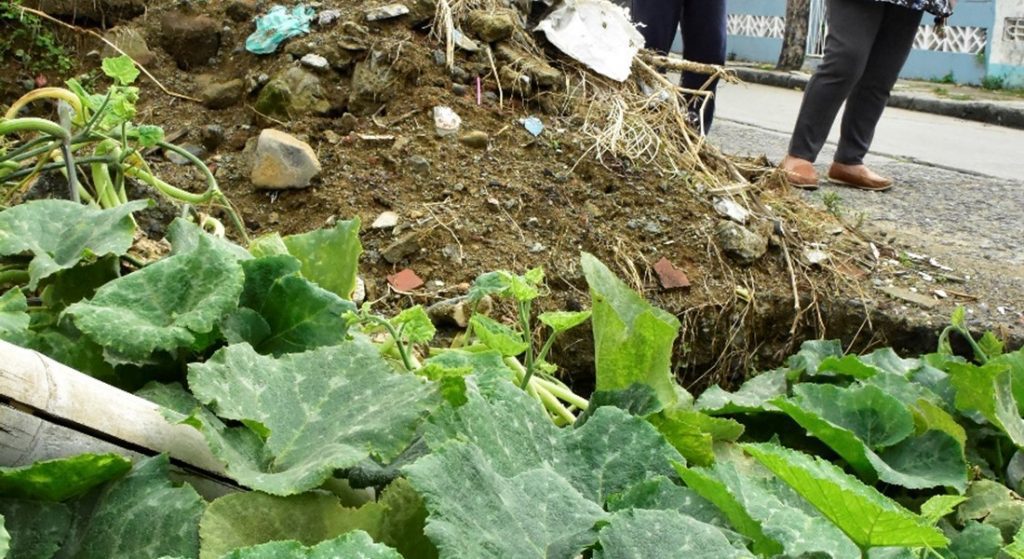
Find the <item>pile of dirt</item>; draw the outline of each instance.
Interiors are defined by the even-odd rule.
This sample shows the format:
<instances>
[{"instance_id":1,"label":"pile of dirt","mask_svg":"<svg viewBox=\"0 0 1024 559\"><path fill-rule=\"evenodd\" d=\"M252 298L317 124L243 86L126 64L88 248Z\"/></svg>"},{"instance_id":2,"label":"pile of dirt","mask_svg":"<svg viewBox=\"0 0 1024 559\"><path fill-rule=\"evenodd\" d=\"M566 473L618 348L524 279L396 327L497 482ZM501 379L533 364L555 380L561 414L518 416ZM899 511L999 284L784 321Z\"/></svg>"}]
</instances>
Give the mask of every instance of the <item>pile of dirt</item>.
<instances>
[{"instance_id":1,"label":"pile of dirt","mask_svg":"<svg viewBox=\"0 0 1024 559\"><path fill-rule=\"evenodd\" d=\"M203 157L253 233L298 233L355 216L362 220L367 299L385 307L432 302L461 294L477 275L497 268L518 271L543 266L552 292L542 305L572 310L587 304L586 286L578 265L580 251L590 251L618 270L655 303L680 316L684 325L679 373L692 383L741 379L750 366L769 366L806 336L843 336L858 347L881 340L861 328L871 306L858 287L868 276L863 255L868 244L828 214L809 208L769 171L766 162L724 160L713 147L655 146L632 155L596 144L594 126L608 115L594 114L593 89L615 95L619 87L575 64L526 30L539 15L513 5L501 10L473 10L492 0L451 0L457 39L475 43L476 53L456 47L452 61L432 27L438 7L433 0L404 0L405 15L368 22L367 14L383 5L352 0L328 0L318 3L310 32L288 40L273 54L258 56L245 51L245 41L268 6L254 0L203 2L163 0L148 3L145 14L119 19L117 28L103 32L136 58L168 89L197 100L168 96L152 82L144 81L138 121L162 125L177 142ZM258 191L249 180L257 136L270 126L311 144L323 171L306 189ZM152 162L159 175L177 186L200 189L204 181L196 170L159 157ZM446 105L461 117L461 133L443 138L436 133L433 110ZM426 282L411 294L396 293L386 278L408 267ZM572 359L585 354L586 332L560 348L578 372L588 366ZM106 46L88 39L81 47L85 71L96 67ZM371 226L385 211L398 214L397 226ZM544 131L535 136L522 124L530 116L542 122ZM665 160L672 153L699 153L699 162ZM681 272L687 277L661 278L655 268L660 271ZM7 91L0 102L10 103L20 93ZM681 138L678 121L663 124ZM628 104L629 115L644 108Z\"/></svg>"}]
</instances>

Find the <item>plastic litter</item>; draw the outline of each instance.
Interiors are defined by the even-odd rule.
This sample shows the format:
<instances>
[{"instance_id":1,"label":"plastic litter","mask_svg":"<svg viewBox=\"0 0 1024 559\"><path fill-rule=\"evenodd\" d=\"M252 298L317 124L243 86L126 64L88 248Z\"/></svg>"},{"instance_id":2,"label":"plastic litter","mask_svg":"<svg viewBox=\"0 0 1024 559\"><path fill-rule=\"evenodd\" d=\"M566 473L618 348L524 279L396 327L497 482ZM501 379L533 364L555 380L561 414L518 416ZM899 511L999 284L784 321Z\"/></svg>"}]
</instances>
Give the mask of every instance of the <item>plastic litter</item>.
<instances>
[{"instance_id":1,"label":"plastic litter","mask_svg":"<svg viewBox=\"0 0 1024 559\"><path fill-rule=\"evenodd\" d=\"M436 106L433 110L433 114L435 123L435 127L437 135L443 137L451 136L457 133L461 126L461 117L449 107L445 106Z\"/></svg>"},{"instance_id":2,"label":"plastic litter","mask_svg":"<svg viewBox=\"0 0 1024 559\"><path fill-rule=\"evenodd\" d=\"M631 22L627 11L607 0L567 0L537 25L536 30L544 32L548 40L563 52L601 74L620 82L629 77L634 57L644 45L644 39Z\"/></svg>"},{"instance_id":3,"label":"plastic litter","mask_svg":"<svg viewBox=\"0 0 1024 559\"><path fill-rule=\"evenodd\" d=\"M275 52L279 45L289 38L310 32L310 23L315 15L315 10L304 5L299 4L290 9L280 5L273 6L268 13L256 20L257 30L248 37L245 45L247 50L255 54L269 54Z\"/></svg>"},{"instance_id":4,"label":"plastic litter","mask_svg":"<svg viewBox=\"0 0 1024 559\"><path fill-rule=\"evenodd\" d=\"M529 133L535 137L537 137L544 131L545 127L542 121L538 118L534 116L531 116L521 120L524 127Z\"/></svg>"}]
</instances>

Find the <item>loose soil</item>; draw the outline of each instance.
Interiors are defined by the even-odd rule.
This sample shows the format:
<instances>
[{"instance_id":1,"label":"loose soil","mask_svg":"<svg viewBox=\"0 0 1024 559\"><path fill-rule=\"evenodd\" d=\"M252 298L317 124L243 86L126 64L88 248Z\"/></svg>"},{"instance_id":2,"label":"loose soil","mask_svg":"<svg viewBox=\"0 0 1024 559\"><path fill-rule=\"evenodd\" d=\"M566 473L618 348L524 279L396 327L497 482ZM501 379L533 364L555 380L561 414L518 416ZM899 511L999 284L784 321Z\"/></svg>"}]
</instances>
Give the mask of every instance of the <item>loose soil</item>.
<instances>
[{"instance_id":1,"label":"loose soil","mask_svg":"<svg viewBox=\"0 0 1024 559\"><path fill-rule=\"evenodd\" d=\"M341 128L351 85L351 70L318 72L324 98L330 105L325 115L264 118L253 109L259 83L298 63L297 57L329 46L341 21L363 21L365 2L329 0L317 8L341 10L339 21L292 40L272 55L255 57L242 47L254 24L234 21L224 12L246 2L210 2L193 6L222 27L219 55L208 65L183 70L159 44L161 18L180 9L181 2L151 1L144 15L123 23L144 35L156 59L145 67L170 90L197 97L207 83L242 79L249 93L234 107L218 110L166 95L144 79L138 121L161 125L182 144L200 144L204 126L221 125L226 140L205 158L252 234L305 232L344 219L359 218L364 225L361 274L367 285L367 299L383 310L417 303L428 304L462 294L477 275L497 268L520 272L539 265L546 269L550 293L541 306L573 310L590 304L578 263L581 250L594 253L658 305L679 316L685 326L678 348L681 378L687 386L738 382L753 368L772 367L805 338L823 336L843 338L854 351L885 343L916 352L932 349L936 332L916 330L896 315L879 312L894 306L891 301L875 302L861 290L874 266L868 241L827 213L808 206L757 161L738 162L756 184L735 199L755 211L751 229L771 238L769 252L752 265L743 267L721 252L713 236L721 218L712 207L712 186L693 175L665 174L644 163L608 158L599 163L588 151L593 141L581 133L580 114L557 114L549 102L507 96L499 105L495 82L477 58L457 57L470 79L460 85L435 57L438 45L423 29L410 29L402 19L369 24L374 49L391 53L395 74L404 77L388 86L391 99L372 115L358 117L350 134ZM263 127L275 127L308 142L317 153L324 170L312 187L303 190L258 191L248 181L255 138ZM479 149L435 134L431 110L438 105L450 106L462 117L462 131L483 131L490 136L487 149ZM587 386L589 332L579 332L562 343L557 355L582 391ZM152 162L159 175L175 185L200 189L203 183L198 171L155 157ZM688 275L691 288L662 290L651 267L664 256ZM391 291L385 277L407 267L426 280L426 286L409 295ZM81 71L95 71L101 44L78 37ZM401 222L393 229L373 229L369 226L382 211L398 212ZM823 268L805 262L804 249L816 247L829 253L831 263ZM541 117L547 130L537 139L519 124L529 114ZM398 240L406 244L408 255L393 263L384 257ZM0 101L8 104L25 91L9 87ZM475 77L482 75L483 101L477 104ZM881 246L881 257L897 258Z\"/></svg>"}]
</instances>

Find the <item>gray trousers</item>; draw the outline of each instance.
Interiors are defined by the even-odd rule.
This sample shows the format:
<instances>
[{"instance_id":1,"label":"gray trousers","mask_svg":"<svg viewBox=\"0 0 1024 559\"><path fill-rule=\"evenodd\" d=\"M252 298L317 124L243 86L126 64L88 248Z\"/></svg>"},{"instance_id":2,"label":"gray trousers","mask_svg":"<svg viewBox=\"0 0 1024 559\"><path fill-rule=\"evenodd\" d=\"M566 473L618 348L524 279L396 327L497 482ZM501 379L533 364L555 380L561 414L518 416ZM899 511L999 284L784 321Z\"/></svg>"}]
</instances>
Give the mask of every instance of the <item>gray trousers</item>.
<instances>
[{"instance_id":1,"label":"gray trousers","mask_svg":"<svg viewBox=\"0 0 1024 559\"><path fill-rule=\"evenodd\" d=\"M846 103L835 161L844 164L861 164L870 147L877 125L901 70L911 50L923 13L889 3L870 0L828 0L827 13L829 28L823 61L807 86L789 149L790 155L811 161L816 159L826 140L842 104Z\"/></svg>"}]
</instances>

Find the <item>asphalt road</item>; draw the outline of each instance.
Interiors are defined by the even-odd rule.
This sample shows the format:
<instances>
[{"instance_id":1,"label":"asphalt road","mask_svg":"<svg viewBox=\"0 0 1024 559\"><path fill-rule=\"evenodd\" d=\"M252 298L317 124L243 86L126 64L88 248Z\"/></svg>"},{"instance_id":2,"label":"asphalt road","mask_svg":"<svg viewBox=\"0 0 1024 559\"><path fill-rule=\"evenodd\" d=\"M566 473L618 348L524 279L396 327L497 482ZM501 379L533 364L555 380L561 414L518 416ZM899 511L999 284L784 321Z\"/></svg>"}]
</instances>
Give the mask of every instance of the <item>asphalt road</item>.
<instances>
[{"instance_id":1,"label":"asphalt road","mask_svg":"<svg viewBox=\"0 0 1024 559\"><path fill-rule=\"evenodd\" d=\"M850 188L830 186L805 194L810 202L821 204L825 193L834 192L841 198L840 207L847 216L863 215L866 228L887 233L895 246L908 252L926 255L954 268L959 275L970 279L965 284L949 287L980 298L976 301L966 300L969 311L984 325L1011 325L1019 332L1024 330L1024 169L1024 131L897 109L888 109L878 130L873 151L865 163L896 180L896 187L885 193L865 192ZM785 154L790 132L802 99L802 92L749 84L722 86L718 114L711 138L728 153L747 155L765 154L775 163ZM834 153L836 130L817 163L823 174Z\"/></svg>"}]
</instances>

